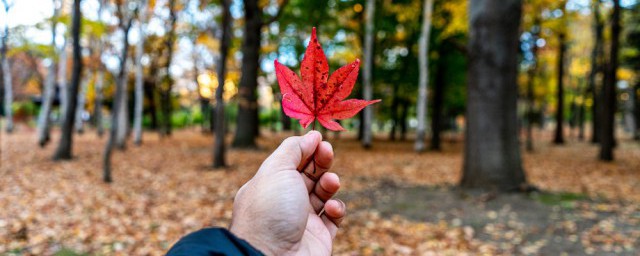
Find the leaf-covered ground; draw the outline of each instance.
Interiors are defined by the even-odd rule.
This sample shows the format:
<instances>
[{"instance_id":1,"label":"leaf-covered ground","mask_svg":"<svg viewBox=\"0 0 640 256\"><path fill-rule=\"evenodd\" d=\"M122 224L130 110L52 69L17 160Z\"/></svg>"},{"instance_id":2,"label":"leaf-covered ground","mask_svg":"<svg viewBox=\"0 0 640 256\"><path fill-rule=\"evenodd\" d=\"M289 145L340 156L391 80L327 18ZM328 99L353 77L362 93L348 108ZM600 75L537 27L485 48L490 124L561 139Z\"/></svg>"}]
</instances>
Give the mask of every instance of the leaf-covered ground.
<instances>
[{"instance_id":1,"label":"leaf-covered ground","mask_svg":"<svg viewBox=\"0 0 640 256\"><path fill-rule=\"evenodd\" d=\"M348 203L349 214L337 238L334 253L338 255L399 255L522 254L529 255L618 254L637 255L640 251L640 144L621 140L614 163L601 163L596 160L597 146L574 141L558 148L539 141L536 153L523 154L525 168L530 182L546 193L498 195L460 191L451 187L460 177L462 143L447 142L442 153L414 154L410 142L376 141L372 150L365 151L346 134L342 140L329 139L334 145L336 157L333 171L340 174L343 191L338 195ZM212 137L196 131L178 131L170 138L159 139L157 134L146 133L142 147L128 146L126 151L114 154L114 184L107 185L101 182L101 163L104 141L91 133L76 136L74 161L54 163L50 160L55 144L43 149L36 146L34 131L19 131L12 135L2 134L0 165L0 254L45 255L73 255L77 253L93 255L161 255L184 234L206 226L227 226L231 216L232 200L237 189L251 177L261 162L286 135L265 133L259 142L262 150L230 150L228 156L231 167L222 171L209 169L212 153Z\"/></svg>"}]
</instances>

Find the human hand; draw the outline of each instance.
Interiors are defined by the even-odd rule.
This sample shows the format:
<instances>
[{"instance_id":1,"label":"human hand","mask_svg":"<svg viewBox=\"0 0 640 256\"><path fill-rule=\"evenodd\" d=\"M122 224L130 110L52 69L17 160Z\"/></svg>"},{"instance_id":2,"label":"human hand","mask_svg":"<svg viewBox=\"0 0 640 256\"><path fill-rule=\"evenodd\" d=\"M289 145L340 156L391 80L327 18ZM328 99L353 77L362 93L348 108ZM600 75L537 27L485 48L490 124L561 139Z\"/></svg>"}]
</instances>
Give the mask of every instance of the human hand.
<instances>
[{"instance_id":1,"label":"human hand","mask_svg":"<svg viewBox=\"0 0 640 256\"><path fill-rule=\"evenodd\" d=\"M312 131L303 136L296 136L287 138L263 163L254 177L241 187L235 198L230 231L267 255L303 254L308 255L330 255L332 251L332 241L336 234L340 223L346 214L346 206L342 201L331 199L340 187L338 175L326 171L331 167L333 159L333 148L328 142L323 142L321 134L316 131ZM313 174L314 163L308 164L314 157L316 173ZM300 172L304 167L307 175ZM324 214L318 215L324 207Z\"/></svg>"}]
</instances>

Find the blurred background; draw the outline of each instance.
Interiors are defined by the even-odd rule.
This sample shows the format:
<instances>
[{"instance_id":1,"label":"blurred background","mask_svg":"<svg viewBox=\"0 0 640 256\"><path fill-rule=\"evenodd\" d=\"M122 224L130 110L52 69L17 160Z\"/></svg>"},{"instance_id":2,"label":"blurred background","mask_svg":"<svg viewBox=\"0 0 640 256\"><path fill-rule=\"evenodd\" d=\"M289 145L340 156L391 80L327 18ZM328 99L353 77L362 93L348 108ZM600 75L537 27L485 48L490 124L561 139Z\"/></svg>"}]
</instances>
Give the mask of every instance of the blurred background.
<instances>
[{"instance_id":1,"label":"blurred background","mask_svg":"<svg viewBox=\"0 0 640 256\"><path fill-rule=\"evenodd\" d=\"M161 255L184 234L210 225L228 226L234 194L284 138L305 133L297 121L284 116L273 64L275 59L297 72L314 26L332 71L357 59L361 59L360 75L350 98L383 99L354 118L340 121L346 132L319 131L335 146L336 158L333 171L339 173L344 190L337 195L348 203L349 214L333 248L336 255L638 255L640 247L640 2L633 0L389 0L0 0L0 98L1 102L0 173L0 255Z\"/></svg>"}]
</instances>

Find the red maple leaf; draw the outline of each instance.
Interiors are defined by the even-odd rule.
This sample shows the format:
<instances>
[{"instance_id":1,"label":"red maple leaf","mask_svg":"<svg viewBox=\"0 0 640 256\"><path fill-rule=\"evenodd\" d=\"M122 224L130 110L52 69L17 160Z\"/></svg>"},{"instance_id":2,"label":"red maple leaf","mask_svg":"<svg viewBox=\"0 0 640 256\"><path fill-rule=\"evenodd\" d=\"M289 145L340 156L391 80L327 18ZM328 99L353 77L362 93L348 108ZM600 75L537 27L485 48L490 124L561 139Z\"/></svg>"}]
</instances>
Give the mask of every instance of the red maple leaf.
<instances>
[{"instance_id":1,"label":"red maple leaf","mask_svg":"<svg viewBox=\"0 0 640 256\"><path fill-rule=\"evenodd\" d=\"M317 119L321 125L330 130L337 131L345 130L342 126L334 121L352 117L365 107L381 100L374 100L370 101L355 99L344 100L352 91L358 75L360 61L359 59L338 69L329 77L328 73L329 67L326 57L316 37L316 29L313 28L311 37L301 64L301 81L297 74L275 60L275 66L276 74L282 95L282 106L286 115L292 118L299 119L300 124L305 128Z\"/></svg>"}]
</instances>

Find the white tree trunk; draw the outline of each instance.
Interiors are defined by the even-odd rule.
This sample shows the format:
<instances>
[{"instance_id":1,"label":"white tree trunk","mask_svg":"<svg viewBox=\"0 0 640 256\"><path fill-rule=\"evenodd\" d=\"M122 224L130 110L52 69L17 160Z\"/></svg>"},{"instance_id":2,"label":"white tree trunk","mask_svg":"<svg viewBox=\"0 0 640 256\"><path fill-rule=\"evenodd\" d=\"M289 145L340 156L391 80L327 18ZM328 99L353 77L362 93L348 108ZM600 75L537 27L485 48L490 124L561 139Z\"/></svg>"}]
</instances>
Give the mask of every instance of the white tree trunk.
<instances>
[{"instance_id":1,"label":"white tree trunk","mask_svg":"<svg viewBox=\"0 0 640 256\"><path fill-rule=\"evenodd\" d=\"M425 0L423 8L423 21L420 40L419 41L419 83L417 107L417 116L418 122L416 138L414 149L418 152L424 151L426 147L425 144L427 116L428 86L429 77L428 68L428 59L429 43L433 5L434 0Z\"/></svg>"},{"instance_id":2,"label":"white tree trunk","mask_svg":"<svg viewBox=\"0 0 640 256\"><path fill-rule=\"evenodd\" d=\"M82 82L80 91L78 95L76 110L76 116L74 126L75 130L79 133L83 133L83 125L84 121L82 117L85 110L85 102L88 83L89 78L85 78Z\"/></svg>"},{"instance_id":3,"label":"white tree trunk","mask_svg":"<svg viewBox=\"0 0 640 256\"><path fill-rule=\"evenodd\" d=\"M363 74L363 81L364 85L363 90L363 98L366 100L372 100L372 71L374 62L373 57L374 26L375 4L375 0L367 0L366 4L365 27L364 63ZM370 147L372 143L372 130L371 130L373 114L371 106L369 106L364 109L363 115L364 114L363 130L362 145L366 148Z\"/></svg>"},{"instance_id":4,"label":"white tree trunk","mask_svg":"<svg viewBox=\"0 0 640 256\"><path fill-rule=\"evenodd\" d=\"M11 70L9 62L5 51L2 55L2 64L1 62L2 67L4 88L4 95L6 127L5 128L7 133L11 133L13 130L12 102L13 98Z\"/></svg>"},{"instance_id":5,"label":"white tree trunk","mask_svg":"<svg viewBox=\"0 0 640 256\"><path fill-rule=\"evenodd\" d=\"M128 131L129 122L128 117L128 76L127 67L125 67L125 71L121 93L118 110L116 113L118 119L116 133L115 144L118 149L124 149L126 145L126 139Z\"/></svg>"},{"instance_id":6,"label":"white tree trunk","mask_svg":"<svg viewBox=\"0 0 640 256\"><path fill-rule=\"evenodd\" d=\"M138 24L138 29L139 39L136 45L136 58L135 63L136 67L135 72L136 72L135 91L134 121L134 145L140 145L142 141L142 130L143 108L144 92L143 83L144 73L143 66L141 62L144 52L145 26L147 10L147 1L143 1Z\"/></svg>"},{"instance_id":7,"label":"white tree trunk","mask_svg":"<svg viewBox=\"0 0 640 256\"><path fill-rule=\"evenodd\" d=\"M63 45L60 52L58 67L58 79L59 97L60 103L59 107L60 111L60 116L59 120L61 121L65 119L64 112L64 108L65 110L68 101L67 80L67 39L65 38Z\"/></svg>"},{"instance_id":8,"label":"white tree trunk","mask_svg":"<svg viewBox=\"0 0 640 256\"><path fill-rule=\"evenodd\" d=\"M43 147L50 139L50 132L49 122L55 88L56 70L57 61L55 57L56 43L55 44L56 34L57 20L60 10L55 0L54 1L54 10L51 27L52 37L51 46L55 53L51 57L51 63L48 68L48 71L44 86L44 89L42 97L42 106L38 118L37 126L38 140L38 144Z\"/></svg>"}]
</instances>

